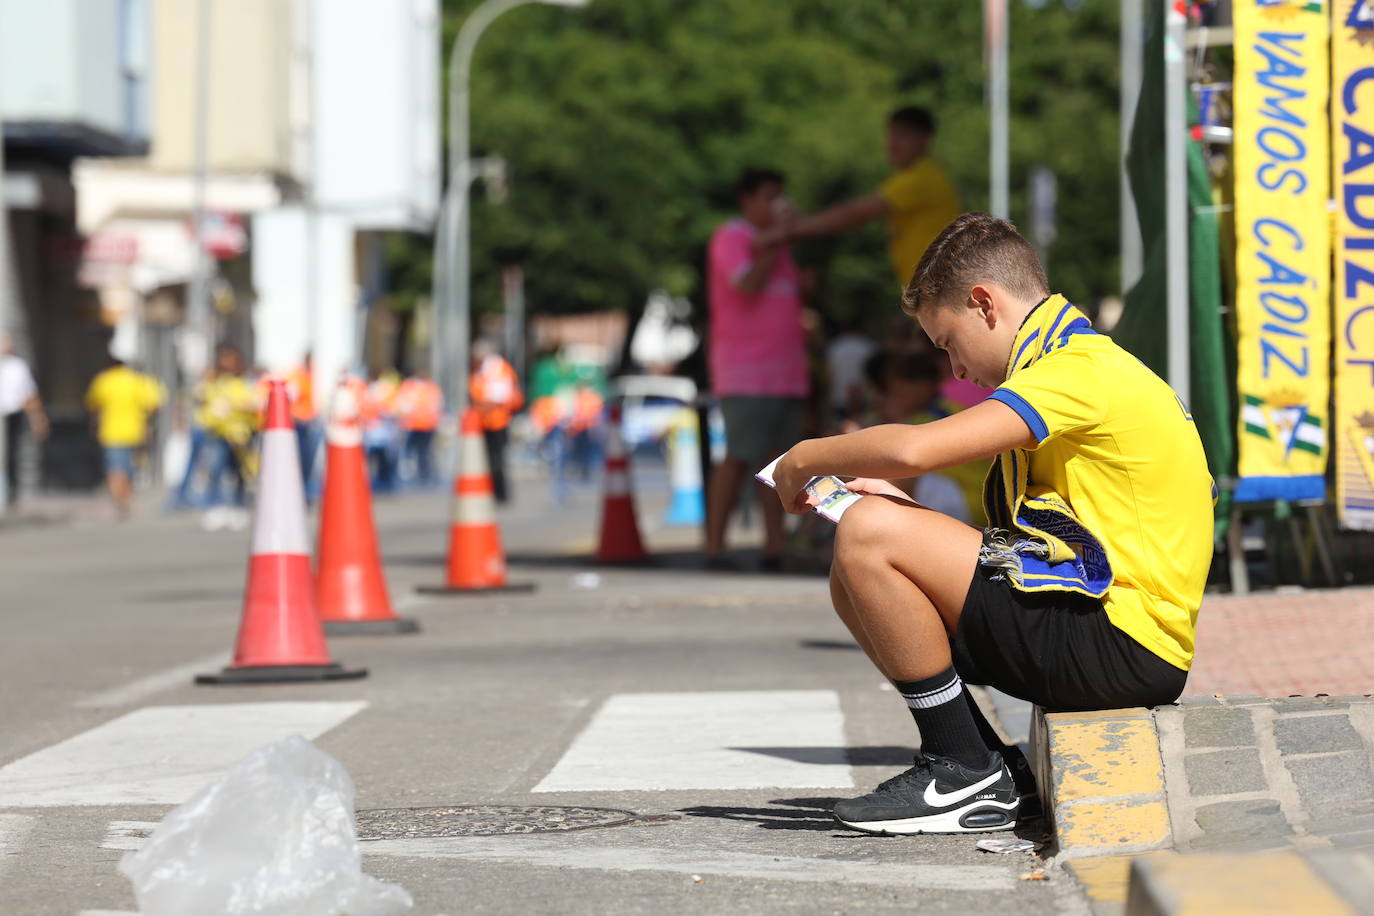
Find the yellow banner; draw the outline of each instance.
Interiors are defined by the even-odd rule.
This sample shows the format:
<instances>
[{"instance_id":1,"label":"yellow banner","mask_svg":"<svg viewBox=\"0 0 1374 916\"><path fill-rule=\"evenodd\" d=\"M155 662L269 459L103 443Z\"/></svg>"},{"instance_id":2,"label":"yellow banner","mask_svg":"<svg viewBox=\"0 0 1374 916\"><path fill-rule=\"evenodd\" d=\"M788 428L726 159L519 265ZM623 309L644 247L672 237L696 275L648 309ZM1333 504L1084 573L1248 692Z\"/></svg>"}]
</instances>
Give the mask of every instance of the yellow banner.
<instances>
[{"instance_id":1,"label":"yellow banner","mask_svg":"<svg viewBox=\"0 0 1374 916\"><path fill-rule=\"evenodd\" d=\"M1364 0L1336 0L1331 11L1332 44L1331 49L1332 79L1331 105L1333 190L1336 203L1334 314L1336 493L1341 524L1349 528L1374 530L1374 5Z\"/></svg>"},{"instance_id":2,"label":"yellow banner","mask_svg":"<svg viewBox=\"0 0 1374 916\"><path fill-rule=\"evenodd\" d=\"M1238 502L1324 498L1329 429L1330 255L1328 123L1327 119L1329 18L1324 0L1235 0L1234 138L1238 356L1238 392L1240 397Z\"/></svg>"}]
</instances>

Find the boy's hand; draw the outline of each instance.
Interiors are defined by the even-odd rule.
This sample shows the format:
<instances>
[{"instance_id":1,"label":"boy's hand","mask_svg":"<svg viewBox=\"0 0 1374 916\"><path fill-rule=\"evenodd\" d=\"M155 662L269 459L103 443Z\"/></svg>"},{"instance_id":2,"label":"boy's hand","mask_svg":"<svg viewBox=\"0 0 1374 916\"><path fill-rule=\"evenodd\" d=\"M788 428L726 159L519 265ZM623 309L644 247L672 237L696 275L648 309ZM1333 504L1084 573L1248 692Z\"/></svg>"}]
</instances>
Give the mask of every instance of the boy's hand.
<instances>
[{"instance_id":1,"label":"boy's hand","mask_svg":"<svg viewBox=\"0 0 1374 916\"><path fill-rule=\"evenodd\" d=\"M889 481L875 478L855 478L845 483L846 488L855 493L877 495L894 497L907 502L915 502L911 495Z\"/></svg>"},{"instance_id":2,"label":"boy's hand","mask_svg":"<svg viewBox=\"0 0 1374 916\"><path fill-rule=\"evenodd\" d=\"M795 446L780 459L774 470L774 479L777 495L785 511L794 514L803 514L810 510L807 493L804 488L814 475L808 474L801 468L798 453L806 443L802 442Z\"/></svg>"}]
</instances>

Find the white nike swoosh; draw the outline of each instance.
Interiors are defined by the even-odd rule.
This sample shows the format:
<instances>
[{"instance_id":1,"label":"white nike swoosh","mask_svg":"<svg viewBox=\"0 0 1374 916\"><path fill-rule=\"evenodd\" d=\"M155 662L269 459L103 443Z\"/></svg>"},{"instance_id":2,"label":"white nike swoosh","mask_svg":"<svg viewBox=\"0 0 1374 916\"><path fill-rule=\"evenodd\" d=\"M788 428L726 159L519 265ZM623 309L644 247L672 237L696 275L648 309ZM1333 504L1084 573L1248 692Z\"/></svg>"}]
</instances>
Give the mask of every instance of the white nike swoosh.
<instances>
[{"instance_id":1,"label":"white nike swoosh","mask_svg":"<svg viewBox=\"0 0 1374 916\"><path fill-rule=\"evenodd\" d=\"M923 796L924 803L932 807L945 807L967 799L982 790L996 783L1001 778L1002 774L1000 769L990 776L971 786L949 793L942 793L937 789L934 779L928 784Z\"/></svg>"}]
</instances>

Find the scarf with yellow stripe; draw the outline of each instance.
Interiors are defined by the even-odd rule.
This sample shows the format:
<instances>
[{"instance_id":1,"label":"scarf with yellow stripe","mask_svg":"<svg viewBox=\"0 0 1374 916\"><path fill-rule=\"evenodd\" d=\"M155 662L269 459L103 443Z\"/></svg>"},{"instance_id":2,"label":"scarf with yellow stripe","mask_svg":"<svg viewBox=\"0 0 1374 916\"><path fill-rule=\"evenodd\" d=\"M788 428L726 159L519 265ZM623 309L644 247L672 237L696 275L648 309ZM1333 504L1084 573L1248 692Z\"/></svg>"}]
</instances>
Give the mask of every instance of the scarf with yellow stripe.
<instances>
[{"instance_id":1,"label":"scarf with yellow stripe","mask_svg":"<svg viewBox=\"0 0 1374 916\"><path fill-rule=\"evenodd\" d=\"M990 525L978 560L982 565L994 568L1019 591L1068 591L1101 598L1112 581L1112 570L1102 543L1085 527L1062 496L1036 486L1036 495L1029 494L1033 484L1029 477L1030 456L1027 450L1013 449L1000 455L993 463L984 484L984 502ZM1013 343L1007 374L1008 379L1068 343L1076 334L1093 334L1090 321L1061 295L1050 296L1027 317Z\"/></svg>"}]
</instances>

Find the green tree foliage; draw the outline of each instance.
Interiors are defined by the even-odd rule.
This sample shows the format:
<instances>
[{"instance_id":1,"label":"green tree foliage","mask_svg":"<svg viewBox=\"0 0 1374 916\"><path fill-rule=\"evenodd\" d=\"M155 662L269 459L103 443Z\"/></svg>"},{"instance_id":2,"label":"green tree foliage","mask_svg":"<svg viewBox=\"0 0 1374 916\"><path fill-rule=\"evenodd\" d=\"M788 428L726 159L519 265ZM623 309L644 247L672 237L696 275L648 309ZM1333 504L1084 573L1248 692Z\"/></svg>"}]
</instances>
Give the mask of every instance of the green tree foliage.
<instances>
[{"instance_id":1,"label":"green tree foliage","mask_svg":"<svg viewBox=\"0 0 1374 916\"><path fill-rule=\"evenodd\" d=\"M497 20L479 43L472 74L472 146L474 155L500 154L511 164L511 193L506 203L490 203L478 190L473 197L473 302L478 311L499 308L499 265L514 260L526 264L528 301L534 311L635 310L658 285L702 303L704 246L713 228L733 211L731 181L745 164L775 165L789 174L789 195L805 210L873 189L888 172L881 148L885 116L897 104L926 104L941 122L936 154L950 169L970 208L986 206L987 161L980 3L967 0L594 0L586 10L523 7ZM1026 174L1032 165L1046 164L1059 176L1059 235L1049 259L1055 285L1080 301L1116 291L1117 212L1116 3L1091 0L1075 13L1056 4L1039 11L1012 0L1012 216L1024 216ZM819 272L818 305L829 315L890 316L896 297L880 224L846 237L807 243L797 256ZM414 280L429 275L406 262L430 257L425 240L391 248L391 261ZM478 0L445 0L445 54L465 16Z\"/></svg>"}]
</instances>

